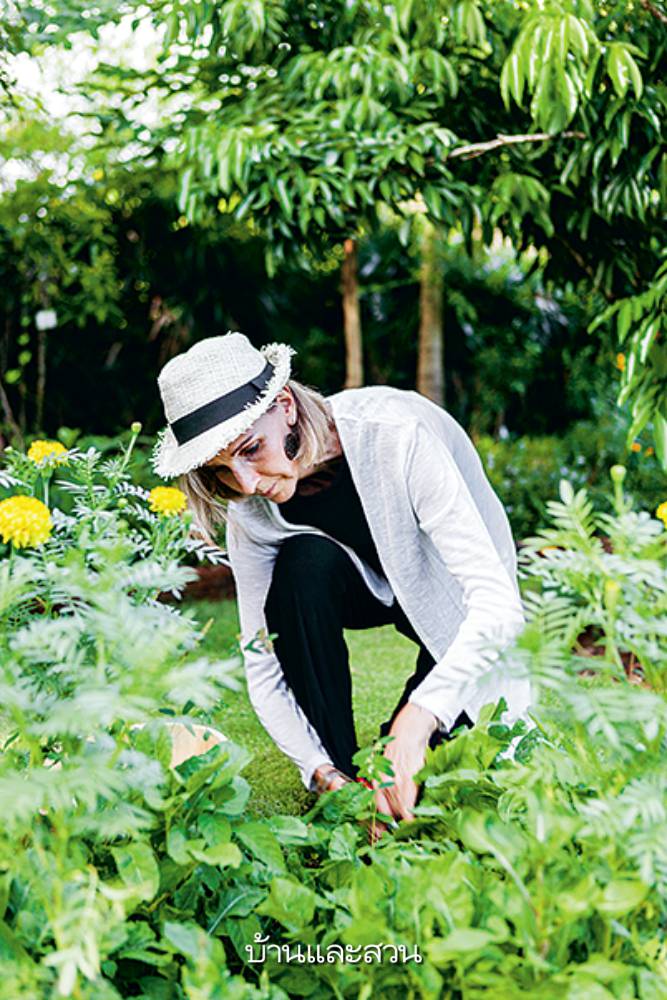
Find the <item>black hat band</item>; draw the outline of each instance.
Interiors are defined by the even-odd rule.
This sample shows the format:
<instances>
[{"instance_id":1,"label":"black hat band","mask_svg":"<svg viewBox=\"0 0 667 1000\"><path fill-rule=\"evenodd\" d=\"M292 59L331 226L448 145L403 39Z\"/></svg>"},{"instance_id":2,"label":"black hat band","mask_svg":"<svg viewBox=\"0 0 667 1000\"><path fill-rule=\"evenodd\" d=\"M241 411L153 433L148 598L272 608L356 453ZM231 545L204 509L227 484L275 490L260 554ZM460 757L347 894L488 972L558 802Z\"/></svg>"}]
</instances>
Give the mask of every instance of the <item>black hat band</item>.
<instances>
[{"instance_id":1,"label":"black hat band","mask_svg":"<svg viewBox=\"0 0 667 1000\"><path fill-rule=\"evenodd\" d=\"M179 445L185 444L196 437L221 423L239 414L249 404L255 402L258 396L268 384L275 371L273 364L267 362L261 373L250 381L226 394L211 401L171 423L170 427Z\"/></svg>"}]
</instances>

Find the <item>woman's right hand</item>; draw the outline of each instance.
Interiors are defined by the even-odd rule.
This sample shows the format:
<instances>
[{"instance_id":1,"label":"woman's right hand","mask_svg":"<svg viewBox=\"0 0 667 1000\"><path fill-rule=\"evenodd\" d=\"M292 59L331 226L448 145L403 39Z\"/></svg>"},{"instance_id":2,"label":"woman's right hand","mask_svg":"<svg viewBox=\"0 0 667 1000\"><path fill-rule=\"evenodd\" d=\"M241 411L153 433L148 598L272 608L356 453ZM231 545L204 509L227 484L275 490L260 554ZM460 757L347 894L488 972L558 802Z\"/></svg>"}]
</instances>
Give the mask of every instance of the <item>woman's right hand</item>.
<instances>
[{"instance_id":1,"label":"woman's right hand","mask_svg":"<svg viewBox=\"0 0 667 1000\"><path fill-rule=\"evenodd\" d=\"M317 768L314 773L314 777L319 795L329 791L335 791L353 779L345 775L332 765L325 764ZM365 821L363 825L367 828L369 842L374 845L387 829L386 825L377 818L373 818L369 821ZM376 804L380 810L391 816L391 808L380 789L376 794Z\"/></svg>"}]
</instances>

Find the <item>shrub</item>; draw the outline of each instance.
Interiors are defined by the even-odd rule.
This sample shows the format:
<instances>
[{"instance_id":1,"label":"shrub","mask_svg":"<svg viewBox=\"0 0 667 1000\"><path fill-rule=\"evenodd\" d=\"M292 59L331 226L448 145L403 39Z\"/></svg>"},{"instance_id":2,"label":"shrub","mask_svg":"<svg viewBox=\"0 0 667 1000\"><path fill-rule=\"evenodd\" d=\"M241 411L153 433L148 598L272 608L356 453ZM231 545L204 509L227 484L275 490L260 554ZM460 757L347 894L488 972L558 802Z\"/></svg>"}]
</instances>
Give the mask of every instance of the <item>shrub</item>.
<instances>
[{"instance_id":1,"label":"shrub","mask_svg":"<svg viewBox=\"0 0 667 1000\"><path fill-rule=\"evenodd\" d=\"M576 488L587 487L589 494L596 504L605 505L607 501L609 469L625 451L625 424L615 416L600 416L596 420L576 422L562 437L546 435L495 440L489 436L482 436L476 443L491 483L505 506L515 537L522 539L547 525L547 502L558 493L559 482L565 478ZM625 456L628 489L645 509L654 511L665 494L665 477L651 446L636 441L633 448Z\"/></svg>"},{"instance_id":2,"label":"shrub","mask_svg":"<svg viewBox=\"0 0 667 1000\"><path fill-rule=\"evenodd\" d=\"M665 771L667 644L667 533L658 521L633 509L623 490L624 469L616 467L612 512L598 510L584 491L562 483L560 501L548 504L552 526L526 541L520 558L529 624L499 665L510 676L529 673L534 687L533 725L503 723L503 704L485 706L475 727L427 753L414 821L396 825L374 846L362 825L375 817L374 792L356 783L321 797L304 816L253 820L244 813L249 789L240 773L249 755L229 742L173 768L167 722L207 719L223 690L234 688L234 665L198 656L199 629L192 619L155 599L161 590L179 591L192 572L178 563L189 544L187 516L150 513L145 494L126 479L127 450L117 459L69 452L55 485L75 497L71 516L52 507L50 537L34 547L12 548L0 566L0 684L5 732L0 764L0 953L3 963L0 1000L35 997L280 1000L289 997L471 999L667 998L662 938L667 910L667 778ZM4 483L32 498L49 484L15 453ZM377 755L366 748L359 754L365 775L379 774ZM593 633L594 648L581 645L585 633Z\"/></svg>"}]
</instances>

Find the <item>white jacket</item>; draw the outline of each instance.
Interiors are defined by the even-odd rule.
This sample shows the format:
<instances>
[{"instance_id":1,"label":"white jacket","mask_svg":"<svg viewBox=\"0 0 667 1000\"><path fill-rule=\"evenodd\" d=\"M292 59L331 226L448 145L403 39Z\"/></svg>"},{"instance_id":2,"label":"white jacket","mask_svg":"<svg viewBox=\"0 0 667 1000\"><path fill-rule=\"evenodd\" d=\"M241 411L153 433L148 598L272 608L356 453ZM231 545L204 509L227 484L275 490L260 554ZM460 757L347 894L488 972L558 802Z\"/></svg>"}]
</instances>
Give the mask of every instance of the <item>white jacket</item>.
<instances>
[{"instance_id":1,"label":"white jacket","mask_svg":"<svg viewBox=\"0 0 667 1000\"><path fill-rule=\"evenodd\" d=\"M530 704L529 682L509 677L493 665L494 651L511 641L523 625L523 615L516 579L515 548L506 514L486 477L476 450L460 425L440 407L415 392L379 386L343 391L329 398L340 440L386 577L380 577L348 547L338 542L353 560L374 595L389 606L395 597L436 663L408 700L432 711L447 729L463 709L475 721L482 705L505 696L511 719L524 714ZM281 517L279 506L263 497L229 503L227 546L236 584L249 697L262 723L276 744L298 766L305 786L311 789L314 769L331 759L286 683L274 652L262 638L266 633L264 606L279 545L294 533L309 531L329 538L319 529L291 524Z\"/></svg>"}]
</instances>

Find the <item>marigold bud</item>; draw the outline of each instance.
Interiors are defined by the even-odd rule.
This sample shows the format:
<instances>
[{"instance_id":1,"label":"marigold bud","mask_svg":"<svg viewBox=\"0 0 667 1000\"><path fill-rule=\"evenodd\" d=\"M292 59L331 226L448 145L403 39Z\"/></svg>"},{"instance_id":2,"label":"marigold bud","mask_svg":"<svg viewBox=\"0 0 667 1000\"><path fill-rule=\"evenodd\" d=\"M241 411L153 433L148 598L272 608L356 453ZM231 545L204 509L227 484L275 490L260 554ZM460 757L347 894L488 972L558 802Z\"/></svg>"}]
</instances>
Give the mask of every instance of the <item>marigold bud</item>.
<instances>
[{"instance_id":1,"label":"marigold bud","mask_svg":"<svg viewBox=\"0 0 667 1000\"><path fill-rule=\"evenodd\" d=\"M604 602L605 606L610 613L613 613L617 606L621 591L621 585L615 580L609 579L605 581L604 588Z\"/></svg>"},{"instance_id":2,"label":"marigold bud","mask_svg":"<svg viewBox=\"0 0 667 1000\"><path fill-rule=\"evenodd\" d=\"M141 422L135 421L131 425L130 429L133 434L138 434L142 431L142 426Z\"/></svg>"},{"instance_id":3,"label":"marigold bud","mask_svg":"<svg viewBox=\"0 0 667 1000\"><path fill-rule=\"evenodd\" d=\"M626 470L625 466L619 464L613 465L610 470L610 475L613 483L618 484L622 484L625 478L626 474Z\"/></svg>"}]
</instances>

